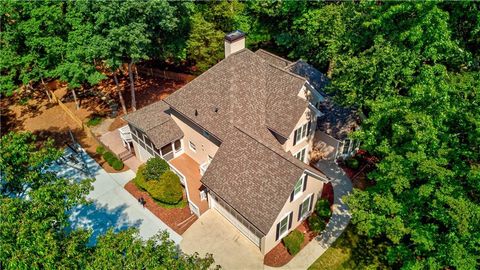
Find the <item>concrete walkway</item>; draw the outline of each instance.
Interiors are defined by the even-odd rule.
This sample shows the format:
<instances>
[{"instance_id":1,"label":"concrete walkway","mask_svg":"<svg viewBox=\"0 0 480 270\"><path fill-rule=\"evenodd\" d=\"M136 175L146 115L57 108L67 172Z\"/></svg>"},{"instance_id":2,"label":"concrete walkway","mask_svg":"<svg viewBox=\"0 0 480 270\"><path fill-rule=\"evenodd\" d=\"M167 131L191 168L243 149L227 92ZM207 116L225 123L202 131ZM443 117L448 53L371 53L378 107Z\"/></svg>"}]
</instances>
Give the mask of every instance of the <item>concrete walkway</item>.
<instances>
[{"instance_id":1,"label":"concrete walkway","mask_svg":"<svg viewBox=\"0 0 480 270\"><path fill-rule=\"evenodd\" d=\"M72 155L72 151L67 148L65 156L70 155L82 161L55 165L53 169L60 177L66 177L75 181L87 178L96 178L92 184L94 188L86 197L93 202L92 204L79 206L72 211L70 216L71 228L90 228L93 233L89 244L94 244L97 237L105 233L108 229L112 228L116 231L122 230L132 226L138 228L140 236L146 240L161 230L165 230L169 232L170 238L178 245L183 238L170 228L147 209L142 207L134 197L122 187L135 176L134 172L130 170L120 173L108 173L102 168L86 153L82 150L80 155Z\"/></svg>"},{"instance_id":2,"label":"concrete walkway","mask_svg":"<svg viewBox=\"0 0 480 270\"><path fill-rule=\"evenodd\" d=\"M331 178L334 192L334 203L332 216L324 232L302 249L290 262L279 268L264 266L264 269L306 269L312 265L335 241L341 234L347 226L351 217L346 204L342 201L342 196L347 195L352 191L352 183L341 168L339 168L333 161L320 161L316 166L329 177Z\"/></svg>"}]
</instances>

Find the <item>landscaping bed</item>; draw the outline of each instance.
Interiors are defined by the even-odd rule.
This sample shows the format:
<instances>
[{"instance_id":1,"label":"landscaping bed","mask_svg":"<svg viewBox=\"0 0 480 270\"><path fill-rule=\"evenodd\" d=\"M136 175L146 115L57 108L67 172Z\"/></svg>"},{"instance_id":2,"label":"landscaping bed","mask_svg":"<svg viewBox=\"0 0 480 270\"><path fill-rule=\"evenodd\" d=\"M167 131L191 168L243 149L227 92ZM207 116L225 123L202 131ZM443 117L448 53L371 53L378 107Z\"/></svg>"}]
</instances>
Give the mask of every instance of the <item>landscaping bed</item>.
<instances>
[{"instance_id":1,"label":"landscaping bed","mask_svg":"<svg viewBox=\"0 0 480 270\"><path fill-rule=\"evenodd\" d=\"M284 243L281 242L269 252L265 255L264 260L264 264L268 266L275 267L279 267L284 265L288 263L294 256L289 253ZM315 238L318 234L310 230L309 226L307 221L303 221L295 230L302 232L304 236L304 242L300 245L301 249L308 244L311 240Z\"/></svg>"},{"instance_id":2,"label":"landscaping bed","mask_svg":"<svg viewBox=\"0 0 480 270\"><path fill-rule=\"evenodd\" d=\"M348 177L352 182L354 188L357 188L363 190L375 184L376 183L368 178L368 173L375 169L375 165L378 161L377 158L369 154L363 150L359 150L354 156L349 158L346 160L340 160L339 165L345 172Z\"/></svg>"},{"instance_id":3,"label":"landscaping bed","mask_svg":"<svg viewBox=\"0 0 480 270\"><path fill-rule=\"evenodd\" d=\"M184 233L193 223L198 218L191 213L187 202L183 208L166 208L161 206L145 191L140 190L135 184L132 180L125 185L124 188L137 199L143 197L146 202L145 207L149 210L171 228L180 235ZM185 195L182 201L186 201ZM190 219L187 221L185 220Z\"/></svg>"}]
</instances>

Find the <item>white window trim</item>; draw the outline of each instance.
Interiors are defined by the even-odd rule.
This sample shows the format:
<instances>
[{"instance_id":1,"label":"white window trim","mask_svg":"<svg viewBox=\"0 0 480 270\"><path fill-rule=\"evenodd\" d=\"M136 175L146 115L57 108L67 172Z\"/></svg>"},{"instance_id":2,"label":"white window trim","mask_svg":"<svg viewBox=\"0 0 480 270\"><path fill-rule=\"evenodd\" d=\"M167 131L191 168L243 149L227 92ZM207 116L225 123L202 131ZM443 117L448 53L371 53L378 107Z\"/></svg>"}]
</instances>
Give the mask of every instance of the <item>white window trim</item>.
<instances>
[{"instance_id":1,"label":"white window trim","mask_svg":"<svg viewBox=\"0 0 480 270\"><path fill-rule=\"evenodd\" d=\"M309 133L308 132L308 126L309 122L307 121L308 122L304 123L297 128L295 129L294 134L295 136L295 130L297 134L301 134L301 132L297 132L304 128L305 126L305 134ZM296 140L295 145L297 145L305 141L309 138L311 134L310 135L306 135L298 140ZM296 139L295 137L294 140Z\"/></svg>"},{"instance_id":2,"label":"white window trim","mask_svg":"<svg viewBox=\"0 0 480 270\"><path fill-rule=\"evenodd\" d=\"M192 151L196 153L196 148L195 150L196 146L193 142L189 140L189 147ZM193 144L193 149L192 147Z\"/></svg>"},{"instance_id":3,"label":"white window trim","mask_svg":"<svg viewBox=\"0 0 480 270\"><path fill-rule=\"evenodd\" d=\"M305 154L304 155L303 160L299 160L305 163L305 159L307 155L307 150L308 146L305 146L305 147L296 152L293 156L296 158L297 158L297 155L301 152L305 150Z\"/></svg>"},{"instance_id":4,"label":"white window trim","mask_svg":"<svg viewBox=\"0 0 480 270\"><path fill-rule=\"evenodd\" d=\"M307 216L308 217L311 211L308 211L309 208L311 207L312 201L310 201L312 194L309 194L302 202L300 205L302 205L307 201L308 201L307 210L302 216L301 216L300 220L304 220Z\"/></svg>"},{"instance_id":5,"label":"white window trim","mask_svg":"<svg viewBox=\"0 0 480 270\"><path fill-rule=\"evenodd\" d=\"M304 185L306 174L302 174L302 175L295 184L294 189L294 194L292 202L294 201L303 195L303 191ZM295 187L298 182L301 182L300 190L296 195L295 192Z\"/></svg>"},{"instance_id":6,"label":"white window trim","mask_svg":"<svg viewBox=\"0 0 480 270\"><path fill-rule=\"evenodd\" d=\"M290 213L292 213L292 211L291 211L287 213L283 216L277 224L281 224L281 222L286 218L287 218L286 227L287 228L285 232L281 234L280 235L280 231L279 231L278 241L279 239L279 241L288 234L289 230L288 226L290 221ZM281 230L281 225L277 227L279 228L277 229Z\"/></svg>"}]
</instances>

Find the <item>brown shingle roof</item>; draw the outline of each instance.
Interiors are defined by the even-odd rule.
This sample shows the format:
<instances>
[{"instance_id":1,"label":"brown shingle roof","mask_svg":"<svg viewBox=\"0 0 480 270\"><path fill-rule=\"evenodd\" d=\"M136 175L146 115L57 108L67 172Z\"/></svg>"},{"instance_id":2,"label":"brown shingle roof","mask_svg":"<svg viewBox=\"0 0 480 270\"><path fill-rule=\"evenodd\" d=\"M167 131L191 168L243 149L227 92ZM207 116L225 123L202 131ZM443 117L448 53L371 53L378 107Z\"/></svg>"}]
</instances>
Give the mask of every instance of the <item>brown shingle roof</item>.
<instances>
[{"instance_id":1,"label":"brown shingle roof","mask_svg":"<svg viewBox=\"0 0 480 270\"><path fill-rule=\"evenodd\" d=\"M301 77L283 69L273 66L247 48L231 55L214 66L182 88L171 95L165 100L171 107L191 119L221 140L226 136L229 127L233 124L247 130L251 129L253 133L259 128L268 127L285 137L289 136L301 115L307 107L307 101L300 98L297 94L306 81Z\"/></svg>"},{"instance_id":2,"label":"brown shingle roof","mask_svg":"<svg viewBox=\"0 0 480 270\"><path fill-rule=\"evenodd\" d=\"M241 214L262 232L266 234L273 224L280 211L286 202L296 182L305 171L269 148L238 129L234 127L217 152L213 160L201 181Z\"/></svg>"},{"instance_id":3,"label":"brown shingle roof","mask_svg":"<svg viewBox=\"0 0 480 270\"><path fill-rule=\"evenodd\" d=\"M271 64L281 68L284 68L291 64L292 62L287 60L283 58L266 51L261 49L259 49L254 53L261 57L266 61Z\"/></svg>"},{"instance_id":4,"label":"brown shingle roof","mask_svg":"<svg viewBox=\"0 0 480 270\"><path fill-rule=\"evenodd\" d=\"M144 132L154 144L159 149L167 144L183 137L183 133L173 120L168 113L169 107L165 102L159 101L134 112L130 113L123 117L123 119Z\"/></svg>"}]
</instances>

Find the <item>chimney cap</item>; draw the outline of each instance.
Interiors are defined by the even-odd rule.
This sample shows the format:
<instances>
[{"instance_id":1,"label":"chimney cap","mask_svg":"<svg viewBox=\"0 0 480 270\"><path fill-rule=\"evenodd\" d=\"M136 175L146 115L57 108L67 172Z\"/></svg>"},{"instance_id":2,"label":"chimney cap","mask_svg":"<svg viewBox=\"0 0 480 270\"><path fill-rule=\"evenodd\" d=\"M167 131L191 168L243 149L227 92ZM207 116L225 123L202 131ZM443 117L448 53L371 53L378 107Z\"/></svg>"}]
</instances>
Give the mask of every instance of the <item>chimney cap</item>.
<instances>
[{"instance_id":1,"label":"chimney cap","mask_svg":"<svg viewBox=\"0 0 480 270\"><path fill-rule=\"evenodd\" d=\"M233 42L240 39L245 37L245 33L239 30L236 30L232 32L225 35L225 40L231 42Z\"/></svg>"}]
</instances>

